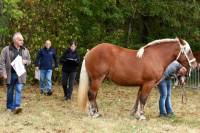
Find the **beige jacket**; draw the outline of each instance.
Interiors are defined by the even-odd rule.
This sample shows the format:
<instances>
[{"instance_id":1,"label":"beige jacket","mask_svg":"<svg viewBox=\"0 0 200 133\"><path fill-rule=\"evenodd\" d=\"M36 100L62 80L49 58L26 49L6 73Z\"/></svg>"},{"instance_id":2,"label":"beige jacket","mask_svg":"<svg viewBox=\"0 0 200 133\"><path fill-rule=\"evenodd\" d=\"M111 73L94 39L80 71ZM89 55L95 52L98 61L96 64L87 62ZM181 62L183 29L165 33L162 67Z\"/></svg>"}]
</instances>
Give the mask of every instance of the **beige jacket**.
<instances>
[{"instance_id":1,"label":"beige jacket","mask_svg":"<svg viewBox=\"0 0 200 133\"><path fill-rule=\"evenodd\" d=\"M10 84L11 76L11 59L13 58L12 55L13 57L12 48L14 46L10 45L5 47L4 47L1 52L0 61L0 74L2 77L4 73L5 74L7 75L7 84ZM30 65L31 61L29 52L27 48L23 47L21 47L22 49L22 59L26 60L28 61L26 65L24 66ZM26 79L27 73L25 73L19 77L18 78L18 82L21 83L26 83Z\"/></svg>"}]
</instances>

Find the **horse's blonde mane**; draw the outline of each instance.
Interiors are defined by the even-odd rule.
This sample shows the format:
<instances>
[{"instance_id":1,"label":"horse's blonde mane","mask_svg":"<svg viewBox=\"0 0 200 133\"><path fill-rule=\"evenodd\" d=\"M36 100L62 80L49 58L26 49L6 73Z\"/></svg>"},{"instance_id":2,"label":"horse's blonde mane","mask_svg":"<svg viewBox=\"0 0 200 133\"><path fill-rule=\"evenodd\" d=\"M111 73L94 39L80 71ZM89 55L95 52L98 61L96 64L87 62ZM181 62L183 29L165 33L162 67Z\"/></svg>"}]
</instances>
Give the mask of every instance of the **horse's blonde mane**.
<instances>
[{"instance_id":1,"label":"horse's blonde mane","mask_svg":"<svg viewBox=\"0 0 200 133\"><path fill-rule=\"evenodd\" d=\"M166 42L175 42L179 41L178 38L174 38L176 39L161 39L153 41L142 47L138 50L137 55L138 58L142 58L142 57L144 53L144 48L154 45Z\"/></svg>"}]
</instances>

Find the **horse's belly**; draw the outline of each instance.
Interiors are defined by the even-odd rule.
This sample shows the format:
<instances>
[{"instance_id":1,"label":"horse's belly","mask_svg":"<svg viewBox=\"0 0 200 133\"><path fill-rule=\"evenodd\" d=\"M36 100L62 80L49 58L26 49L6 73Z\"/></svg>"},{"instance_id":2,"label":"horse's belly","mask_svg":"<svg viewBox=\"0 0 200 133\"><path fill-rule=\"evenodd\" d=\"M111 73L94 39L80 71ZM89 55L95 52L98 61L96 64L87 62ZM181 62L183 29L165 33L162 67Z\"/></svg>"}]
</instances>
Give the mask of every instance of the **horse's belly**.
<instances>
[{"instance_id":1,"label":"horse's belly","mask_svg":"<svg viewBox=\"0 0 200 133\"><path fill-rule=\"evenodd\" d=\"M111 81L119 85L124 86L140 86L141 85L141 81L140 78L136 78L133 76L128 75L130 76L126 75L128 76L117 75L115 74L115 75L108 77Z\"/></svg>"}]
</instances>

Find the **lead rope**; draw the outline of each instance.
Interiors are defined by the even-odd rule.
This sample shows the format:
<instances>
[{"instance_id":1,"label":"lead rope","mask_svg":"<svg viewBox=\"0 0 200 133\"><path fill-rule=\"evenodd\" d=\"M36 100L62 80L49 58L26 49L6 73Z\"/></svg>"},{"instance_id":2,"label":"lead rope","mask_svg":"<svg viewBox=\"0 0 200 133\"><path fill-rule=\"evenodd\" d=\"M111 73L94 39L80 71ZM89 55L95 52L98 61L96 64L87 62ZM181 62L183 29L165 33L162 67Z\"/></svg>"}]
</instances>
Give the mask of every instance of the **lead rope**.
<instances>
[{"instance_id":1,"label":"lead rope","mask_svg":"<svg viewBox=\"0 0 200 133\"><path fill-rule=\"evenodd\" d=\"M182 85L181 86L182 92L181 96L182 100L182 104L186 104L188 99L187 96L185 87Z\"/></svg>"}]
</instances>

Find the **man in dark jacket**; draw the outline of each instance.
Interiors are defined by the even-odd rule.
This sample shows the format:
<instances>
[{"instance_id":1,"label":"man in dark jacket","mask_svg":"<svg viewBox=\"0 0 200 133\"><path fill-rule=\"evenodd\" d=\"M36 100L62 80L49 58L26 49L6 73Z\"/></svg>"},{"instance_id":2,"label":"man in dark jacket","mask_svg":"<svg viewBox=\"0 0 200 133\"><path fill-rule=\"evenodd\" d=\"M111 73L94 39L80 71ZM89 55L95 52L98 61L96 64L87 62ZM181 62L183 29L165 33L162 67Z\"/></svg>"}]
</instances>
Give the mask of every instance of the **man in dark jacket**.
<instances>
[{"instance_id":1,"label":"man in dark jacket","mask_svg":"<svg viewBox=\"0 0 200 133\"><path fill-rule=\"evenodd\" d=\"M79 66L80 59L79 55L76 50L77 44L76 45L75 41L71 41L73 42L70 42L69 47L67 50L66 49L60 59L60 63L62 64L62 84L64 92L64 96L65 100L70 100L71 98L72 93L76 75L78 64Z\"/></svg>"},{"instance_id":2,"label":"man in dark jacket","mask_svg":"<svg viewBox=\"0 0 200 133\"><path fill-rule=\"evenodd\" d=\"M52 82L51 78L52 78L53 60L55 63L55 67L57 71L58 67L58 63L57 60L56 53L55 49L51 47L51 41L49 40L48 39L45 43L45 47L39 50L35 63L37 71L39 68L40 72L40 93L43 94L43 93L48 95L48 96L52 95Z\"/></svg>"}]
</instances>

